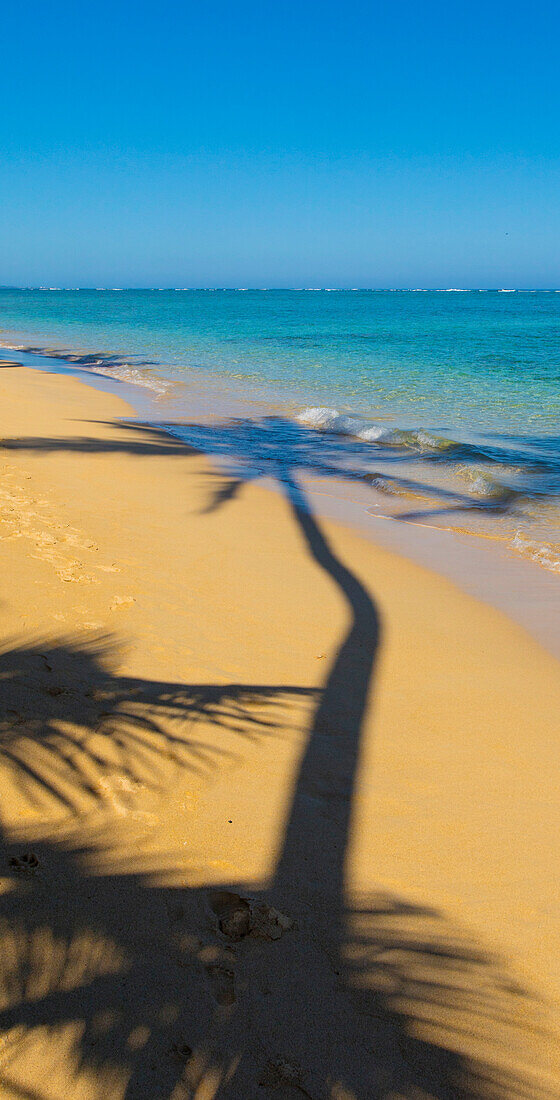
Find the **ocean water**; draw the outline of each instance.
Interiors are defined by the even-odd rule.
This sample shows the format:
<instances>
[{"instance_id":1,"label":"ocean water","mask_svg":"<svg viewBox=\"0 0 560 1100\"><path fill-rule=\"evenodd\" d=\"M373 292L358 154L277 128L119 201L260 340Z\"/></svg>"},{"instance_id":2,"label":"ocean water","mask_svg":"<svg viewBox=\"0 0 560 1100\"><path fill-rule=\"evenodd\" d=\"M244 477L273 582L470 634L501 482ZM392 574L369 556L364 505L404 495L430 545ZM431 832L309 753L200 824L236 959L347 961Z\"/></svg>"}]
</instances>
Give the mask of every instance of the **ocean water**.
<instances>
[{"instance_id":1,"label":"ocean water","mask_svg":"<svg viewBox=\"0 0 560 1100\"><path fill-rule=\"evenodd\" d=\"M367 486L372 514L387 515L400 522L439 526L503 543L511 553L529 557L551 572L560 572L560 293L523 291L370 291L14 290L0 290L0 341L6 346L72 358L78 368L136 384L153 395L153 416L169 429L215 455L242 476L335 475L341 486ZM192 418L193 390L205 391L215 418L228 408L227 396L235 395L237 414L224 430Z\"/></svg>"}]
</instances>

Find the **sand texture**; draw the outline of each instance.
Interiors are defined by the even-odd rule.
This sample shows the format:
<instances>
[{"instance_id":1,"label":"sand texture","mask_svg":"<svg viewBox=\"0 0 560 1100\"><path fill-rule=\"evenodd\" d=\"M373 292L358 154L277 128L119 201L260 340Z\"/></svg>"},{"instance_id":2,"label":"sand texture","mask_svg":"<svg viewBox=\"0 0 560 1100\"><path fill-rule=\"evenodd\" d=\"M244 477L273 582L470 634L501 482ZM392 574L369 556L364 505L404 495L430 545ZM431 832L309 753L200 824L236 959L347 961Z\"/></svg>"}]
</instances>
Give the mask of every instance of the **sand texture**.
<instances>
[{"instance_id":1,"label":"sand texture","mask_svg":"<svg viewBox=\"0 0 560 1100\"><path fill-rule=\"evenodd\" d=\"M559 664L514 624L436 576L309 512L288 453L278 457L282 493L238 481L233 442L229 474L162 431L117 419L132 414L124 402L69 377L0 366L0 684L0 1096L15 1100L444 1100L552 1100L560 1095ZM228 426L214 427L227 449Z\"/></svg>"}]
</instances>

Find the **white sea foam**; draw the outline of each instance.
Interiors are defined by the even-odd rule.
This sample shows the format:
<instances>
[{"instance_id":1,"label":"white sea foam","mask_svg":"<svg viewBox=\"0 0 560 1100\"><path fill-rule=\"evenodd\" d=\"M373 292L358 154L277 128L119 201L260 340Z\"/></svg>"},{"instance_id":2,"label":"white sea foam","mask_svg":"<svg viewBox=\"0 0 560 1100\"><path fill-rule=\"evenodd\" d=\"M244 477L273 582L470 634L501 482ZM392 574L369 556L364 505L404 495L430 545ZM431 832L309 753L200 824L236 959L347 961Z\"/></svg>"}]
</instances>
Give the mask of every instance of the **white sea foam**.
<instances>
[{"instance_id":1,"label":"white sea foam","mask_svg":"<svg viewBox=\"0 0 560 1100\"><path fill-rule=\"evenodd\" d=\"M306 407L295 417L298 421L320 430L333 430L332 425L339 419L339 415L338 411L330 408L322 407Z\"/></svg>"},{"instance_id":2,"label":"white sea foam","mask_svg":"<svg viewBox=\"0 0 560 1100\"><path fill-rule=\"evenodd\" d=\"M86 368L82 367L82 369L91 369L95 374L99 374L118 381L135 385L151 390L160 395L167 393L173 383L148 375L137 369L126 365L118 366L105 366L101 360L98 364L93 364Z\"/></svg>"},{"instance_id":3,"label":"white sea foam","mask_svg":"<svg viewBox=\"0 0 560 1100\"><path fill-rule=\"evenodd\" d=\"M355 437L368 442L374 442L384 438L388 438L389 434L385 428L360 418L345 414L341 414L338 410L326 407L310 407L304 409L295 417L299 422L317 430Z\"/></svg>"},{"instance_id":4,"label":"white sea foam","mask_svg":"<svg viewBox=\"0 0 560 1100\"><path fill-rule=\"evenodd\" d=\"M389 441L391 436L391 432L384 428L377 425L368 425L370 426L363 427L357 434L359 438L367 442L373 442L382 440Z\"/></svg>"},{"instance_id":5,"label":"white sea foam","mask_svg":"<svg viewBox=\"0 0 560 1100\"><path fill-rule=\"evenodd\" d=\"M460 446L456 439L438 435L423 428L406 430L373 423L368 420L352 415L342 414L335 408L309 406L297 413L296 420L316 430L350 436L368 442L401 448L406 448L423 453L444 452L451 451Z\"/></svg>"},{"instance_id":6,"label":"white sea foam","mask_svg":"<svg viewBox=\"0 0 560 1100\"><path fill-rule=\"evenodd\" d=\"M424 429L406 430L389 428L355 416L341 413L334 408L309 406L303 409L295 419L317 430L355 437L367 442L381 442L401 447L409 447L423 451L446 450L457 445L455 440L439 436Z\"/></svg>"},{"instance_id":7,"label":"white sea foam","mask_svg":"<svg viewBox=\"0 0 560 1100\"><path fill-rule=\"evenodd\" d=\"M545 543L541 544L529 539L519 530L518 530L511 544L512 548L522 555L531 559L548 570L555 573L560 573L560 560L557 549L552 546Z\"/></svg>"}]
</instances>

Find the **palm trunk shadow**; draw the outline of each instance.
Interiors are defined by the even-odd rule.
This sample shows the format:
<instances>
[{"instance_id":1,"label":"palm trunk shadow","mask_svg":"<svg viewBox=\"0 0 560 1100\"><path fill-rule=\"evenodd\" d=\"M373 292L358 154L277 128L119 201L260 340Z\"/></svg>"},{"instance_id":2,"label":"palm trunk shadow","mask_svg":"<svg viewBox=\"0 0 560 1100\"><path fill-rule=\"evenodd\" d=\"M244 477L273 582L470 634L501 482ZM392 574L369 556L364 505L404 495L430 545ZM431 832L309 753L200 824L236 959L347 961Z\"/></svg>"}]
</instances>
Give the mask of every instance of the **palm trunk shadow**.
<instances>
[{"instance_id":1,"label":"palm trunk shadow","mask_svg":"<svg viewBox=\"0 0 560 1100\"><path fill-rule=\"evenodd\" d=\"M312 558L335 584L345 599L351 618L350 624L329 669L312 722L306 748L294 786L293 800L287 822L283 847L276 874L276 887L281 888L300 875L305 862L320 887L323 902L333 916L342 912L344 903L344 869L361 735L380 637L380 617L373 601L365 588L356 577L336 556L309 508L303 492L291 477L284 482L295 520L303 535ZM329 821L329 841L323 837L325 814Z\"/></svg>"}]
</instances>

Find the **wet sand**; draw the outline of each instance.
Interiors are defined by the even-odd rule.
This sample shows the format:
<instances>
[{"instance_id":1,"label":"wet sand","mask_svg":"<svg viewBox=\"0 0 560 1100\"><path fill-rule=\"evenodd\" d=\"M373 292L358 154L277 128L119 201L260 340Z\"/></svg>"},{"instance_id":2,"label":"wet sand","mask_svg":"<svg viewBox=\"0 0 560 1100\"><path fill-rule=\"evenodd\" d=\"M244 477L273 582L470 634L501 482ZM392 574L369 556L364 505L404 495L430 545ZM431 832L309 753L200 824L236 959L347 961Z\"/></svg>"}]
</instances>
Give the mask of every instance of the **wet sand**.
<instances>
[{"instance_id":1,"label":"wet sand","mask_svg":"<svg viewBox=\"0 0 560 1100\"><path fill-rule=\"evenodd\" d=\"M229 1098L367 1100L372 1098L555 1097L559 1089L558 745L560 680L558 663L518 626L432 573L311 512L295 472L280 495L213 469L204 457L156 429L116 421L132 412L123 401L72 379L18 367L0 369L1 708L0 774L3 855L0 938L0 1095L12 1098Z\"/></svg>"}]
</instances>

